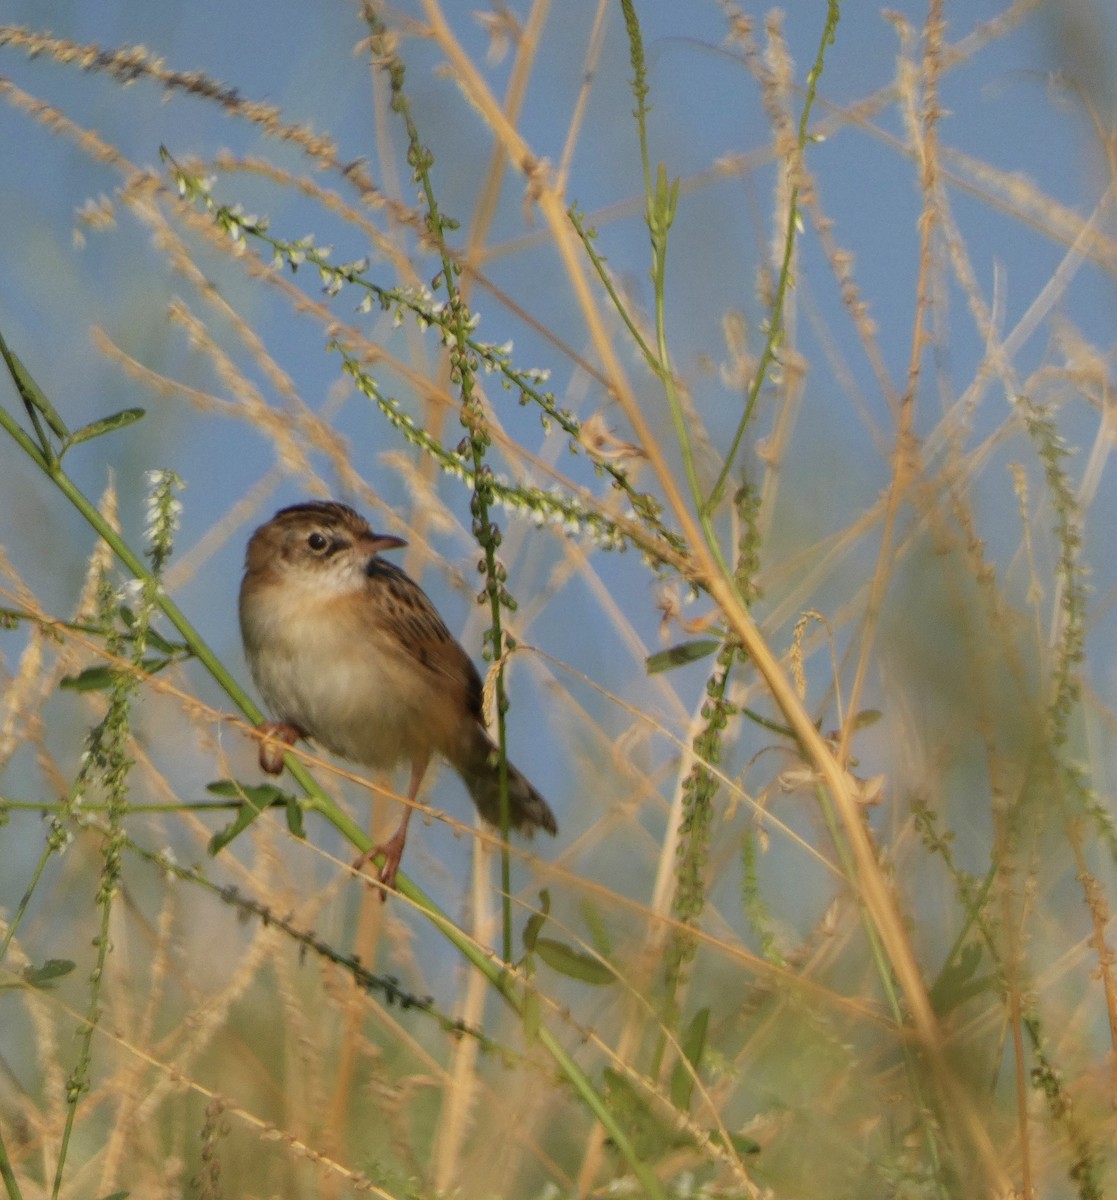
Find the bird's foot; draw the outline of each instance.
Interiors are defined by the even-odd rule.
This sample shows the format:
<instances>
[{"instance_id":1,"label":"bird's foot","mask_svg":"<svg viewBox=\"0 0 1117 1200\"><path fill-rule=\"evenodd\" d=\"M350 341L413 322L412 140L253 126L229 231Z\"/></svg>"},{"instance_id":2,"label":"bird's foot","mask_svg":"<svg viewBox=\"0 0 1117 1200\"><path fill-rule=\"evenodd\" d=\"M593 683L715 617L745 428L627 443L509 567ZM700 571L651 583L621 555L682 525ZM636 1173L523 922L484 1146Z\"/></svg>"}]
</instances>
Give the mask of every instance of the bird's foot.
<instances>
[{"instance_id":1,"label":"bird's foot","mask_svg":"<svg viewBox=\"0 0 1117 1200\"><path fill-rule=\"evenodd\" d=\"M395 890L396 880L406 841L406 831L400 828L385 842L373 847L361 855L353 864L354 870L360 872L370 862L383 854L384 858L377 875L377 881L381 885L380 894L382 902L386 900L389 889Z\"/></svg>"},{"instance_id":2,"label":"bird's foot","mask_svg":"<svg viewBox=\"0 0 1117 1200\"><path fill-rule=\"evenodd\" d=\"M288 722L267 721L258 726L258 732L263 736L259 746L259 766L268 774L277 775L282 772L284 756L288 748L294 745L304 734L300 728Z\"/></svg>"}]
</instances>

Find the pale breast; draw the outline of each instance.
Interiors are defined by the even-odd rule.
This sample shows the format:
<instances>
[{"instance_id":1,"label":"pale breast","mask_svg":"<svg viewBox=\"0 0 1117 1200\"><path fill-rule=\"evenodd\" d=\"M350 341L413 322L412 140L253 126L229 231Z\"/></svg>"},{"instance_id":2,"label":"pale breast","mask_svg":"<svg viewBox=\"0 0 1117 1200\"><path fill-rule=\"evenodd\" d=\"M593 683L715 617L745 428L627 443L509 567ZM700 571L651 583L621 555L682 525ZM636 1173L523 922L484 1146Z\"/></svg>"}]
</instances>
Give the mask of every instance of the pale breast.
<instances>
[{"instance_id":1,"label":"pale breast","mask_svg":"<svg viewBox=\"0 0 1117 1200\"><path fill-rule=\"evenodd\" d=\"M393 639L383 637L367 619L360 595L323 596L321 589L304 589L285 581L283 588L258 587L242 598L241 619L247 656L255 681L270 710L279 719L296 725L331 752L364 765L384 769L429 755L445 743L448 732L442 720L444 701L425 672L416 672Z\"/></svg>"}]
</instances>

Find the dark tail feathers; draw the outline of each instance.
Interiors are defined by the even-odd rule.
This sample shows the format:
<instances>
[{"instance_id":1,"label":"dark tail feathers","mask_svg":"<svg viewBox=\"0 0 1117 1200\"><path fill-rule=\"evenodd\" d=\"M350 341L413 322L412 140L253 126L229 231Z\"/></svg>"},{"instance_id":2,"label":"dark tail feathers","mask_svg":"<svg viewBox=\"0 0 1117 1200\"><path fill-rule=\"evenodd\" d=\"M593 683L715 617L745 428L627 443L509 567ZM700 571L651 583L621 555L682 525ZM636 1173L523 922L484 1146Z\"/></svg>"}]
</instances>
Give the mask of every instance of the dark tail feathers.
<instances>
[{"instance_id":1,"label":"dark tail feathers","mask_svg":"<svg viewBox=\"0 0 1117 1200\"><path fill-rule=\"evenodd\" d=\"M497 828L500 824L500 782L497 748L481 726L476 724L474 734L451 762L464 781L481 816ZM507 767L509 814L510 827L530 837L538 827L553 835L557 833L557 823L553 812L545 800L519 771L509 763Z\"/></svg>"}]
</instances>

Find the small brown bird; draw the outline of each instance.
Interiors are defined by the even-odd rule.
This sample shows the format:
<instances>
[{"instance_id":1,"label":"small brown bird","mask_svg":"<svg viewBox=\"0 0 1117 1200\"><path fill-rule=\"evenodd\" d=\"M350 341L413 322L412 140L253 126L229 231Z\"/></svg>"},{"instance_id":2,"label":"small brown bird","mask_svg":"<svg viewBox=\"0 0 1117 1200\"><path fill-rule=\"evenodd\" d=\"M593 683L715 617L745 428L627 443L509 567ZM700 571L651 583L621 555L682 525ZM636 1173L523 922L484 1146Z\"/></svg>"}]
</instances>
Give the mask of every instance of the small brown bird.
<instances>
[{"instance_id":1,"label":"small brown bird","mask_svg":"<svg viewBox=\"0 0 1117 1200\"><path fill-rule=\"evenodd\" d=\"M484 727L481 679L472 661L448 630L426 594L404 571L380 557L380 552L407 545L397 537L375 533L358 513L342 503L311 501L282 509L250 537L239 604L242 637L252 676L276 720L261 727L288 745L309 736L333 753L373 769L389 769L406 760L412 768L407 800L414 802L431 757L441 754L462 778L482 818L497 826L501 818L497 749ZM510 826L530 836L537 827L557 833L553 810L519 771L507 764ZM412 809L409 803L394 835L359 859L359 866L383 852L379 881L393 887ZM259 763L269 773L282 771L282 753L262 742Z\"/></svg>"}]
</instances>

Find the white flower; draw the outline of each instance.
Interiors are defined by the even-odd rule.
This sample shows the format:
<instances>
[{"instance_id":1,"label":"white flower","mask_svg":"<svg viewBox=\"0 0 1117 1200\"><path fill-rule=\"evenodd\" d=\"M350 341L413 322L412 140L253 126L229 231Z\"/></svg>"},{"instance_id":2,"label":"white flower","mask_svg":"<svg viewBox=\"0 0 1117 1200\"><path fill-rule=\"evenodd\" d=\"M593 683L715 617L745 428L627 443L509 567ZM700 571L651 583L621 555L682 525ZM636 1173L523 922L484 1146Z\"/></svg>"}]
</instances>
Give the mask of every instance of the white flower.
<instances>
[{"instance_id":1,"label":"white flower","mask_svg":"<svg viewBox=\"0 0 1117 1200\"><path fill-rule=\"evenodd\" d=\"M143 580L137 578L133 578L124 582L117 591L116 596L119 604L129 607L139 606L143 598L145 584Z\"/></svg>"}]
</instances>

